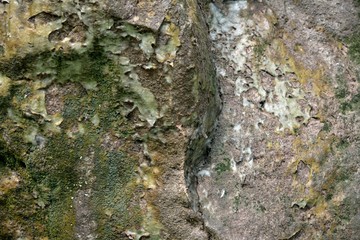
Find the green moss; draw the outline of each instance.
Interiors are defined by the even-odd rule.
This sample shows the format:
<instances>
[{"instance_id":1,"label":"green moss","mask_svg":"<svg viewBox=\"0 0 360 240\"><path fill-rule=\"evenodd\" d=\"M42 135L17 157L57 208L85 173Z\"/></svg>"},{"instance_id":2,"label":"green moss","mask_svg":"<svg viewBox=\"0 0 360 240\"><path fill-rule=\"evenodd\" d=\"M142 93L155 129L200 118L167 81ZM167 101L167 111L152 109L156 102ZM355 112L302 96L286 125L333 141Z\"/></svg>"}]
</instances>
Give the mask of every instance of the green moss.
<instances>
[{"instance_id":1,"label":"green moss","mask_svg":"<svg viewBox=\"0 0 360 240\"><path fill-rule=\"evenodd\" d=\"M116 239L121 233L130 228L140 228L143 218L139 203L133 202L133 198L137 191L141 190L138 186L134 184L135 178L135 170L137 162L129 156L118 152L110 152L106 154L102 153L101 154L96 162L95 167L97 169L96 176L96 186L95 195L93 202L99 224L98 229L99 234L105 239ZM110 212L111 218L106 212Z\"/></svg>"},{"instance_id":2,"label":"green moss","mask_svg":"<svg viewBox=\"0 0 360 240\"><path fill-rule=\"evenodd\" d=\"M353 61L359 64L360 64L360 33L356 33L348 39L349 45L349 54Z\"/></svg>"},{"instance_id":3,"label":"green moss","mask_svg":"<svg viewBox=\"0 0 360 240\"><path fill-rule=\"evenodd\" d=\"M245 196L241 196L239 192L233 199L232 208L234 212L238 212L239 211L241 206L247 208L251 203L251 201ZM260 210L263 207L258 201L257 204L255 206L256 210ZM260 207L260 209L258 208ZM261 208L260 206L261 205Z\"/></svg>"},{"instance_id":4,"label":"green moss","mask_svg":"<svg viewBox=\"0 0 360 240\"><path fill-rule=\"evenodd\" d=\"M323 131L328 132L331 130L332 124L330 122L326 121L325 120L324 125L322 129Z\"/></svg>"},{"instance_id":5,"label":"green moss","mask_svg":"<svg viewBox=\"0 0 360 240\"><path fill-rule=\"evenodd\" d=\"M348 94L348 93L347 89L343 88L341 88L337 90L335 96L340 99L341 99L345 98Z\"/></svg>"},{"instance_id":6,"label":"green moss","mask_svg":"<svg viewBox=\"0 0 360 240\"><path fill-rule=\"evenodd\" d=\"M298 136L300 134L301 128L300 126L296 126L291 130L293 130L292 133L293 135Z\"/></svg>"},{"instance_id":7,"label":"green moss","mask_svg":"<svg viewBox=\"0 0 360 240\"><path fill-rule=\"evenodd\" d=\"M66 53L62 51L49 52L45 52L34 57L33 62L27 62L26 66L31 77L35 78L39 75L45 74L54 75L56 81L63 83L66 82L78 82L82 83L97 82L103 78L103 70L107 60L102 47L95 41L91 47L86 51L81 53L74 50Z\"/></svg>"},{"instance_id":8,"label":"green moss","mask_svg":"<svg viewBox=\"0 0 360 240\"><path fill-rule=\"evenodd\" d=\"M262 205L260 201L257 201L256 206L255 210L256 209L258 211L263 213L266 212L266 207L263 205Z\"/></svg>"},{"instance_id":9,"label":"green moss","mask_svg":"<svg viewBox=\"0 0 360 240\"><path fill-rule=\"evenodd\" d=\"M63 126L67 124L65 123L73 123L73 121L79 119L83 112L83 107L81 103L82 99L79 100L79 98L75 96L76 97L67 97L64 102L64 109L63 113L64 121Z\"/></svg>"},{"instance_id":10,"label":"green moss","mask_svg":"<svg viewBox=\"0 0 360 240\"><path fill-rule=\"evenodd\" d=\"M23 78L38 79L50 78L62 83L67 82L82 82L87 83L95 81L95 82L103 78L103 72L104 66L107 62L107 58L104 52L103 47L99 45L98 40L95 40L92 45L87 48L85 52L80 52L73 50L66 52L62 50L53 51L49 51L33 54L29 54L22 58L14 58L5 62L0 62L0 72L1 72L8 77L15 80Z\"/></svg>"},{"instance_id":11,"label":"green moss","mask_svg":"<svg viewBox=\"0 0 360 240\"><path fill-rule=\"evenodd\" d=\"M238 212L238 209L239 211L241 201L240 200L240 196L235 196L234 200L233 201L233 210L234 212Z\"/></svg>"},{"instance_id":12,"label":"green moss","mask_svg":"<svg viewBox=\"0 0 360 240\"><path fill-rule=\"evenodd\" d=\"M73 228L75 221L75 214L72 206L72 202L71 198L74 192L77 188L78 179L77 166L81 155L85 149L89 149L83 143L82 139L76 140L69 140L65 134L60 134L55 136L48 141L46 150L42 151L37 151L30 155L30 160L28 166L28 170L31 177L31 184L35 186L41 185L45 190L45 194L40 192L41 198L37 200L38 205L43 206L44 210L38 213L49 220L42 222L46 224L46 231L50 239L73 239Z\"/></svg>"},{"instance_id":13,"label":"green moss","mask_svg":"<svg viewBox=\"0 0 360 240\"><path fill-rule=\"evenodd\" d=\"M355 95L354 95L350 102L351 105L353 110L359 110L360 108L360 93L359 93Z\"/></svg>"},{"instance_id":14,"label":"green moss","mask_svg":"<svg viewBox=\"0 0 360 240\"><path fill-rule=\"evenodd\" d=\"M94 195L91 201L91 209L95 209L95 216L98 223L98 234L103 239L118 239L126 229L140 229L143 222L143 211L136 197L144 190L136 183L137 157L127 153L128 138L136 132L134 123L147 121L154 122L157 118L157 104L153 95L148 89L142 87L133 66L118 64L116 56L110 56L96 40L80 52L73 50L67 52L63 50L49 51L12 59L6 62L0 62L0 72L15 81L27 79L26 84L15 84L10 88L11 97L1 99L3 113L0 117L2 128L11 133L11 141L18 143L14 151L27 157L24 162L13 156L0 144L0 169L12 168L23 172L23 186L10 194L12 197L7 199L0 211L0 223L9 216L28 234L36 239L40 236L47 236L51 239L74 239L74 229L76 218L72 197L80 188L79 183L83 174L79 168L82 157L93 155L95 172ZM22 105L29 101L26 96L33 94L32 83L36 81L51 81L61 86L73 82L83 86L83 90L76 94L66 93L62 98L64 106L60 133L49 133L45 131L44 117L38 114L31 114L25 117ZM120 137L124 146L116 150L110 150L101 145L103 134L113 134ZM36 129L36 133L45 137L45 144L43 148L39 147L36 142L24 143L24 132L31 128ZM75 131L80 123L86 131L81 134L74 133L70 139L66 132ZM131 114L124 114L126 107L124 103L133 102L134 108ZM14 236L12 232L0 231L0 237ZM95 127L91 122L91 118L95 115L99 118ZM7 117L7 108L11 109L11 116ZM42 226L39 231L34 225Z\"/></svg>"},{"instance_id":15,"label":"green moss","mask_svg":"<svg viewBox=\"0 0 360 240\"><path fill-rule=\"evenodd\" d=\"M8 148L4 142L0 141L0 169L7 167L15 170L19 168L22 168L26 167L25 163L18 157L8 149Z\"/></svg>"},{"instance_id":16,"label":"green moss","mask_svg":"<svg viewBox=\"0 0 360 240\"><path fill-rule=\"evenodd\" d=\"M65 194L75 187L73 186L77 179L76 164L82 153L78 151L82 146L78 143L82 140L73 141L68 139L68 138L64 133L62 134L56 135L48 141L46 151L39 151L35 152L30 156L29 167L33 179L38 182L45 182L51 189L55 189L61 185L61 192Z\"/></svg>"},{"instance_id":17,"label":"green moss","mask_svg":"<svg viewBox=\"0 0 360 240\"><path fill-rule=\"evenodd\" d=\"M2 207L0 211L0 238L4 240L3 236L11 236L10 239L14 239L16 228L16 225L20 226L22 230L26 235L31 236L47 236L43 223L46 222L44 214L45 210L41 209L36 203L31 193L31 184L29 184L29 181L24 181L22 186L10 192L5 199L0 200L0 203ZM7 221L11 221L17 224L14 226L9 226L5 227L4 223Z\"/></svg>"},{"instance_id":18,"label":"green moss","mask_svg":"<svg viewBox=\"0 0 360 240\"><path fill-rule=\"evenodd\" d=\"M20 79L24 74L26 71L26 61L28 61L28 59L26 58L13 58L13 59L6 61L0 61L0 72L1 72L8 77L14 80Z\"/></svg>"},{"instance_id":19,"label":"green moss","mask_svg":"<svg viewBox=\"0 0 360 240\"><path fill-rule=\"evenodd\" d=\"M348 222L357 214L358 214L360 203L360 199L353 196L352 196L350 197L345 198L340 206L336 208L335 216L341 220L342 221Z\"/></svg>"},{"instance_id":20,"label":"green moss","mask_svg":"<svg viewBox=\"0 0 360 240\"><path fill-rule=\"evenodd\" d=\"M349 140L343 139L342 139L338 142L337 147L338 149L343 150L347 148L350 144L348 141Z\"/></svg>"},{"instance_id":21,"label":"green moss","mask_svg":"<svg viewBox=\"0 0 360 240\"><path fill-rule=\"evenodd\" d=\"M343 102L342 104L341 102L340 109L343 114L344 114L348 111L351 111L352 109L352 105L348 102Z\"/></svg>"},{"instance_id":22,"label":"green moss","mask_svg":"<svg viewBox=\"0 0 360 240\"><path fill-rule=\"evenodd\" d=\"M24 161L12 153L12 150L7 148L4 143L1 143L0 152L0 176L5 176L11 172L16 174L21 181L19 183L17 187L10 190L4 195L0 196L0 205L2 206L0 209L0 239L14 239L15 237L17 228L21 226L22 232L31 237L46 236L47 234L45 230L44 223L46 222L45 217L45 210L40 207L38 200L34 196L34 188L36 184L32 180ZM11 225L5 224L11 222L13 223Z\"/></svg>"},{"instance_id":23,"label":"green moss","mask_svg":"<svg viewBox=\"0 0 360 240\"><path fill-rule=\"evenodd\" d=\"M15 80L24 78L37 79L52 79L61 83L70 82L79 82L79 83L104 81L103 69L106 62L106 58L100 46L95 43L88 51L81 53L74 52L66 53L60 51L54 52L46 52L33 55L29 55L20 59L16 58L6 62L0 62L0 71ZM46 183L52 188L56 188L56 185L71 186L77 177L74 173L74 161L75 157L71 156L77 150L64 143L65 135L61 135L61 139L54 139L50 140L47 149L52 149L52 152L43 152L43 156L35 155L31 157L30 172L35 181L44 181L45 175L48 178ZM12 100L1 98L2 111L11 108L12 115L16 117L16 127L21 126L27 129L32 127L38 131L41 131L43 120L39 115L31 115L26 118L22 118L21 103L28 101L25 97L31 95L31 84L19 85L11 89ZM77 122L78 118L82 116L86 102L79 102L79 96L69 96L65 98L65 110L64 114L65 120L62 127L66 126L69 127L71 123ZM23 142L21 134L25 130L13 131L12 139L20 139L16 142ZM2 127L9 128L13 123L2 121ZM19 152L24 152L24 145L19 144L15 146L23 148ZM6 159L7 165L16 163ZM106 97L110 91L104 91ZM11 101L14 106L9 106ZM5 112L2 116L7 115ZM54 146L50 145L55 142ZM61 149L62 145L65 148ZM58 160L65 159L62 161Z\"/></svg>"},{"instance_id":24,"label":"green moss","mask_svg":"<svg viewBox=\"0 0 360 240\"><path fill-rule=\"evenodd\" d=\"M50 239L63 240L69 240L74 239L74 229L76 222L75 215L75 211L73 207L72 209L73 202L70 196L62 198L55 202L51 204L48 210L47 232Z\"/></svg>"},{"instance_id":25,"label":"green moss","mask_svg":"<svg viewBox=\"0 0 360 240\"><path fill-rule=\"evenodd\" d=\"M253 50L256 56L256 59L261 59L266 49L269 44L268 40L266 39L261 39L263 38L259 39L257 44L255 45Z\"/></svg>"},{"instance_id":26,"label":"green moss","mask_svg":"<svg viewBox=\"0 0 360 240\"><path fill-rule=\"evenodd\" d=\"M344 114L349 111L358 110L360 105L360 95L359 93L355 95L351 98L351 100L346 99L350 93L349 92L347 84L341 75L337 76L338 89L336 89L335 94L335 95L340 101L340 109Z\"/></svg>"},{"instance_id":27,"label":"green moss","mask_svg":"<svg viewBox=\"0 0 360 240\"><path fill-rule=\"evenodd\" d=\"M230 159L228 158L224 158L224 161L217 164L216 163L215 170L218 173L216 174L220 174L224 172L229 171L231 170L231 166Z\"/></svg>"}]
</instances>

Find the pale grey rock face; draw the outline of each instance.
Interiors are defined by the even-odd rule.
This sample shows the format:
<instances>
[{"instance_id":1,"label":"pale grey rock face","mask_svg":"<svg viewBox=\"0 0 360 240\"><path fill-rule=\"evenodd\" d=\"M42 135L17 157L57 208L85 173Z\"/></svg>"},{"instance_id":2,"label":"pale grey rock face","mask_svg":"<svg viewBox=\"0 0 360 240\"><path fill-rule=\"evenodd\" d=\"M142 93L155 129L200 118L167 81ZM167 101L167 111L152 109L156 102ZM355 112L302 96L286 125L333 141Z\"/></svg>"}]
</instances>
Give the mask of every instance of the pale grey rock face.
<instances>
[{"instance_id":1,"label":"pale grey rock face","mask_svg":"<svg viewBox=\"0 0 360 240\"><path fill-rule=\"evenodd\" d=\"M355 225L359 224L359 191L354 189L359 182L358 174L359 164L359 110L356 104L358 93L358 69L349 59L341 42L328 36L334 34L341 37L355 30L357 17L352 3L345 1L341 7L337 1L325 1L290 3L282 1L268 1L268 6L258 1L216 1L210 7L211 13L209 19L210 33L223 102L223 107L207 164L198 170L198 196L206 227L217 233L219 239L300 239L345 238L354 239ZM347 110L346 104L352 105Z\"/></svg>"}]
</instances>

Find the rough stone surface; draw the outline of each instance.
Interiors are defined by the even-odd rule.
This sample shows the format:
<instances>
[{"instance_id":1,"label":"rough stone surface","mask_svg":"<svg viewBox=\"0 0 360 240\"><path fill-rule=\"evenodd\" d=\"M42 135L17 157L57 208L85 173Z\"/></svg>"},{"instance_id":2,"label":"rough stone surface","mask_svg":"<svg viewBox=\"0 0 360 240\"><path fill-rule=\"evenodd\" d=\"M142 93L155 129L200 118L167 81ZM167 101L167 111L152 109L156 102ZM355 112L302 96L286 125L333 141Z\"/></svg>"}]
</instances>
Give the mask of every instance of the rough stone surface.
<instances>
[{"instance_id":1,"label":"rough stone surface","mask_svg":"<svg viewBox=\"0 0 360 240\"><path fill-rule=\"evenodd\" d=\"M159 30L160 27L165 17L170 6L171 0L150 1L144 0L136 1L123 0L119 1L115 0L106 0L107 9L113 16L124 20L131 24L132 24L149 28L155 31Z\"/></svg>"},{"instance_id":2,"label":"rough stone surface","mask_svg":"<svg viewBox=\"0 0 360 240\"><path fill-rule=\"evenodd\" d=\"M358 7L356 6L357 0L330 0L332 1L322 0L315 1L307 0L296 0L292 1L272 0L265 0L265 2L275 10L276 10L280 22L285 26L292 23L290 21L302 21L309 29L322 27L328 31L331 34L342 37L346 37L355 32L355 30L359 30L358 17Z\"/></svg>"},{"instance_id":3,"label":"rough stone surface","mask_svg":"<svg viewBox=\"0 0 360 240\"><path fill-rule=\"evenodd\" d=\"M214 0L139 0L25 1L7 0L0 3L0 239L172 239L230 239L357 239L360 233L359 118L359 94L360 34L356 32L359 27L359 1L261 0L236 1Z\"/></svg>"},{"instance_id":4,"label":"rough stone surface","mask_svg":"<svg viewBox=\"0 0 360 240\"><path fill-rule=\"evenodd\" d=\"M205 21L196 1L93 1L1 1L0 6L0 133L0 239L7 239L177 239L208 239L208 233L204 228L200 214L192 210L189 200L184 168L192 169L188 164L197 165L206 150L205 137L211 134L219 111L220 100L215 79L215 70L208 47L209 43ZM187 171L187 178L194 179L192 171ZM199 145L190 149L189 144Z\"/></svg>"},{"instance_id":5,"label":"rough stone surface","mask_svg":"<svg viewBox=\"0 0 360 240\"><path fill-rule=\"evenodd\" d=\"M337 39L354 31L358 21L353 2L325 1L268 1L269 5L255 1L230 1L223 3L218 1L210 5L209 23L218 76L222 90L223 108L207 164L199 169L197 190L199 195L200 210L203 214L206 226L216 232L220 239L356 239L359 233L359 206L360 192L355 188L359 183L359 107L358 102L359 68L350 61L345 44Z\"/></svg>"}]
</instances>

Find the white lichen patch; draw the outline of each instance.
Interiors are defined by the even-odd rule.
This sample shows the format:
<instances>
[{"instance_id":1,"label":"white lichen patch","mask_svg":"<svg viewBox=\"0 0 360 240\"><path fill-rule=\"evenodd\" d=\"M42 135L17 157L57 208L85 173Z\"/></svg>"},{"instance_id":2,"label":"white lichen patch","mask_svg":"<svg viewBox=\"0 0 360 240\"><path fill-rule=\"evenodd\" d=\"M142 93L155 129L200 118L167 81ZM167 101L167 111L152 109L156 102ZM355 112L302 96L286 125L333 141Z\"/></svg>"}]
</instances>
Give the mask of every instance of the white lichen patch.
<instances>
[{"instance_id":1,"label":"white lichen patch","mask_svg":"<svg viewBox=\"0 0 360 240\"><path fill-rule=\"evenodd\" d=\"M98 114L96 113L91 119L91 121L94 126L98 127L100 123L100 119Z\"/></svg>"},{"instance_id":2,"label":"white lichen patch","mask_svg":"<svg viewBox=\"0 0 360 240\"><path fill-rule=\"evenodd\" d=\"M124 25L120 27L124 32L120 35L123 37L130 36L140 41L139 47L143 52L146 55L147 59L151 59L150 58L155 51L153 47L156 43L156 39L153 33L140 33L135 27L135 26L128 24ZM110 50L111 52L115 54L119 54L129 46L129 44L124 41L116 41L119 43L113 44L104 44L104 46L112 46Z\"/></svg>"},{"instance_id":3,"label":"white lichen patch","mask_svg":"<svg viewBox=\"0 0 360 240\"><path fill-rule=\"evenodd\" d=\"M148 89L143 87L142 86L139 80L139 76L134 72L129 75L129 77L125 76L122 78L124 86L129 87L132 91L133 92L137 94L138 98L133 100L135 104L138 108L141 114L141 118L148 122L150 126L153 126L158 118L160 117L159 115L158 106L155 97L152 92Z\"/></svg>"},{"instance_id":4,"label":"white lichen patch","mask_svg":"<svg viewBox=\"0 0 360 240\"><path fill-rule=\"evenodd\" d=\"M235 96L241 98L243 107L248 108L256 108L260 101L265 103L264 110L275 115L279 118L279 123L278 130L283 131L287 129L292 130L307 122L309 118L309 107L299 105L299 100L303 99L304 94L301 89L292 87L285 81L280 81L276 76L287 74L292 72L287 65L282 66L275 63L268 57L259 56L259 54L266 54L266 44L264 39L260 40L259 39L268 37L272 29L271 23L268 18L274 18L272 11L269 10L262 14L255 14L251 19L243 12L248 9L248 5L246 1L236 1L227 3L228 10L227 15L225 14L213 4L210 5L212 16L210 36L214 43L215 49L222 55L222 59L228 64L227 68L223 66L224 63L217 65L218 75L235 84L234 92ZM274 89L266 89L261 80L260 71L264 71L275 77L271 84L274 85Z\"/></svg>"},{"instance_id":5,"label":"white lichen patch","mask_svg":"<svg viewBox=\"0 0 360 240\"><path fill-rule=\"evenodd\" d=\"M262 168L265 161L272 165L273 159L267 159L265 141L273 134L278 131L292 131L308 121L310 117L310 111L305 98L306 94L297 81L296 74L286 65L276 62L269 57L270 53L269 44L273 35L275 16L266 6L258 3L243 1L218 1L222 8L218 8L216 4L210 4L211 14L210 38L213 42L213 48L217 73L223 93L223 110L220 116L218 134L213 144L210 156L211 175L207 176L204 172L198 172L198 192L200 203L205 219L205 223L212 228L218 228L219 232L226 232L221 227L223 223L235 209L240 212L251 214L251 206L241 201L238 193L239 189L246 191L247 186L252 185L252 178L258 174L258 170ZM262 209L253 203L254 210Z\"/></svg>"},{"instance_id":6,"label":"white lichen patch","mask_svg":"<svg viewBox=\"0 0 360 240\"><path fill-rule=\"evenodd\" d=\"M153 45L155 45L156 41L154 35L150 33L148 33L143 35L142 34L142 39L140 45L139 45L141 50L142 50L147 57L149 59L154 52Z\"/></svg>"},{"instance_id":7,"label":"white lichen patch","mask_svg":"<svg viewBox=\"0 0 360 240\"><path fill-rule=\"evenodd\" d=\"M252 151L250 147L246 147L246 148L242 150L242 159L240 160L244 160L248 162L252 162L253 158L252 155Z\"/></svg>"},{"instance_id":8,"label":"white lichen patch","mask_svg":"<svg viewBox=\"0 0 360 240\"><path fill-rule=\"evenodd\" d=\"M245 50L246 46L250 44L251 41L248 34L246 34L247 27L246 26L246 20L240 16L241 10L247 9L247 1L236 1L228 4L229 8L228 15L225 16L214 4L210 4L210 9L213 16L210 29L210 36L211 40L215 41L215 46L221 50L222 56L230 61L234 64L234 71L237 72L243 70L246 59L247 54Z\"/></svg>"},{"instance_id":9,"label":"white lichen patch","mask_svg":"<svg viewBox=\"0 0 360 240\"><path fill-rule=\"evenodd\" d=\"M25 114L35 115L39 115L43 117L45 119L49 121L52 120L48 117L45 104L45 91L43 90L36 90L29 96L26 99L22 105L22 109Z\"/></svg>"},{"instance_id":10,"label":"white lichen patch","mask_svg":"<svg viewBox=\"0 0 360 240\"><path fill-rule=\"evenodd\" d=\"M78 123L78 132L80 135L84 135L86 132L86 130L84 124L80 123Z\"/></svg>"},{"instance_id":11,"label":"white lichen patch","mask_svg":"<svg viewBox=\"0 0 360 240\"><path fill-rule=\"evenodd\" d=\"M277 116L278 116L282 126L277 130L282 130L289 129L291 130L300 126L300 124L305 123L310 119L310 107L309 107L303 111L298 101L299 100L304 98L304 94L303 94L297 89L288 89L286 82L276 79L274 92L270 92L264 107L267 112L272 113Z\"/></svg>"},{"instance_id":12,"label":"white lichen patch","mask_svg":"<svg viewBox=\"0 0 360 240\"><path fill-rule=\"evenodd\" d=\"M16 114L14 110L10 108L8 108L7 111L7 117L18 124L20 124L22 120L22 118L17 114Z\"/></svg>"},{"instance_id":13,"label":"white lichen patch","mask_svg":"<svg viewBox=\"0 0 360 240\"><path fill-rule=\"evenodd\" d=\"M136 239L140 240L144 237L153 236L157 236L159 235L162 228L163 228L162 224L158 221L156 216L157 212L155 208L150 204L144 204L144 206L142 206L143 214L143 220L141 224L141 229L139 230L134 230L130 229L125 231L125 233L129 238L130 239Z\"/></svg>"},{"instance_id":14,"label":"white lichen patch","mask_svg":"<svg viewBox=\"0 0 360 240\"><path fill-rule=\"evenodd\" d=\"M38 128L34 127L30 127L26 129L23 136L24 140L26 143L30 143L34 145L36 145L36 137L38 133Z\"/></svg>"},{"instance_id":15,"label":"white lichen patch","mask_svg":"<svg viewBox=\"0 0 360 240\"><path fill-rule=\"evenodd\" d=\"M81 83L83 87L87 90L91 90L94 91L98 90L97 85L99 84L95 81L82 81Z\"/></svg>"},{"instance_id":16,"label":"white lichen patch","mask_svg":"<svg viewBox=\"0 0 360 240\"><path fill-rule=\"evenodd\" d=\"M137 107L140 113L139 118L147 123L152 127L160 116L157 102L153 93L148 89L142 86L140 77L139 76L135 69L139 66L135 64L127 57L121 55L130 45L129 41L112 36L112 32L106 32L113 41L109 42L105 39L102 45L108 50L117 56L114 60L121 65L120 74L120 81L124 88L128 89L131 94L122 99L122 102L133 103L133 107L124 109L121 110L123 116L127 115ZM134 26L127 23L117 27L123 31L120 35L125 38L129 36L139 41L138 49L142 51L146 58L149 59L155 52L154 47L156 43L156 39L154 33L142 33ZM157 64L149 61L145 64L140 65L144 69L157 69ZM162 33L176 37L180 37L169 30L170 24ZM173 29L176 27L171 25ZM168 41L172 42L173 40Z\"/></svg>"},{"instance_id":17,"label":"white lichen patch","mask_svg":"<svg viewBox=\"0 0 360 240\"><path fill-rule=\"evenodd\" d=\"M150 234L144 230L142 229L138 231L133 231L129 230L125 231L125 233L129 239L138 240L142 239L144 236L145 238L150 236Z\"/></svg>"},{"instance_id":18,"label":"white lichen patch","mask_svg":"<svg viewBox=\"0 0 360 240\"><path fill-rule=\"evenodd\" d=\"M310 212L304 222L311 223L328 224L333 213L333 207L344 205L348 193L336 193L349 183L347 171L343 177L340 164L344 160L337 157L341 150L335 153L331 149L339 136L343 136L342 132L350 129L356 132L352 121L343 122L339 117L338 99L334 98L333 82L331 75L338 71L334 65L342 65L345 57L334 48L332 40L323 42L328 36L315 33L311 26L300 26L306 22L293 13L283 15L293 19L286 24L276 24L276 16L263 1L248 1L248 5L241 1L227 1L215 0L211 7L210 36L213 41L213 48L217 74L222 89L223 110L219 118L218 130L212 144L210 153L206 160L211 170L211 177L202 177L198 173L198 192L201 211L204 217L206 226L218 233L224 239L255 238L262 239L291 238L301 231L302 237L311 239L322 234L333 234L331 230L324 232L303 227L304 219L299 208ZM352 92L350 86L345 86L342 93L341 101L348 103ZM349 75L340 79L348 84L352 74L349 66ZM274 7L279 15L282 11L281 7ZM257 227L250 230L253 222L258 222ZM290 214L294 217L288 225ZM344 110L350 116L353 112ZM350 149L349 144L343 149Z\"/></svg>"},{"instance_id":19,"label":"white lichen patch","mask_svg":"<svg viewBox=\"0 0 360 240\"><path fill-rule=\"evenodd\" d=\"M200 171L196 174L200 177L210 177L211 175L210 171L206 169L204 169Z\"/></svg>"}]
</instances>

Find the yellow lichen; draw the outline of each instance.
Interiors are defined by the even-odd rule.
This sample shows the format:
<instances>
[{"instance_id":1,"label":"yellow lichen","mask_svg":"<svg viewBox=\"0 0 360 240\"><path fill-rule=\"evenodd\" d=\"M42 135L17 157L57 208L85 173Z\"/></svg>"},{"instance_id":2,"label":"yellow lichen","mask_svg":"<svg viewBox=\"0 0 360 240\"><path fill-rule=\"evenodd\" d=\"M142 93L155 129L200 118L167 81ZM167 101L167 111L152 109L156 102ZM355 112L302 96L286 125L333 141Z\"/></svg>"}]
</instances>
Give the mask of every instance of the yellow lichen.
<instances>
[{"instance_id":1,"label":"yellow lichen","mask_svg":"<svg viewBox=\"0 0 360 240\"><path fill-rule=\"evenodd\" d=\"M197 6L197 5L196 1L192 0L187 0L187 3L189 7L188 8L188 12L189 22L192 23L197 22L197 13L196 15L197 9L196 10Z\"/></svg>"},{"instance_id":2,"label":"yellow lichen","mask_svg":"<svg viewBox=\"0 0 360 240\"><path fill-rule=\"evenodd\" d=\"M314 177L322 172L322 164L330 153L332 144L336 140L336 136L327 136L321 131L314 142L304 142L299 136L293 142L293 147L295 155L293 161L289 164L288 169L293 175L293 183L292 185L298 194L299 199L301 199L305 205L311 208L311 214L321 223L327 222L331 217L329 210L329 204L322 192L318 188L314 186L313 182L315 178ZM300 161L303 162L309 169L308 177L305 183L300 181L297 172ZM344 197L340 195L336 197L338 204ZM323 185L321 189L325 189Z\"/></svg>"},{"instance_id":3,"label":"yellow lichen","mask_svg":"<svg viewBox=\"0 0 360 240\"><path fill-rule=\"evenodd\" d=\"M0 197L4 195L11 190L17 188L19 185L20 181L20 177L14 172L11 173L3 176L2 176L0 180Z\"/></svg>"},{"instance_id":4,"label":"yellow lichen","mask_svg":"<svg viewBox=\"0 0 360 240\"><path fill-rule=\"evenodd\" d=\"M165 62L171 65L176 56L177 51L179 46L181 45L180 40L180 28L175 25L176 24L170 23L168 24L163 24L165 25L161 28L161 32L166 35L170 36L170 38L167 43L166 45L163 45L159 47L155 50L156 56L157 61L161 63Z\"/></svg>"},{"instance_id":5,"label":"yellow lichen","mask_svg":"<svg viewBox=\"0 0 360 240\"><path fill-rule=\"evenodd\" d=\"M56 4L48 4L48 2L43 0L39 0L35 1L25 2L11 1L3 6L6 17L0 22L0 36L3 36L2 39L5 51L3 55L4 59L9 59L17 55L21 55L32 52L36 49L43 50L50 48L51 43L48 40L48 36L51 32L61 28L61 19L50 21L45 24L32 23L29 19L34 16L42 12L50 13L51 12L56 11Z\"/></svg>"},{"instance_id":6,"label":"yellow lichen","mask_svg":"<svg viewBox=\"0 0 360 240\"><path fill-rule=\"evenodd\" d=\"M281 64L289 66L290 70L294 72L298 78L301 84L305 85L307 84L311 84L314 92L316 96L320 96L320 95L329 89L329 87L325 80L325 67L320 63L315 67L313 69L306 67L291 54L288 48L285 44L282 39L274 39L272 44L274 47L275 53L273 57L275 61Z\"/></svg>"},{"instance_id":7,"label":"yellow lichen","mask_svg":"<svg viewBox=\"0 0 360 240\"><path fill-rule=\"evenodd\" d=\"M11 79L10 79L7 77L0 74L0 97L4 97L8 95L9 94L9 90L11 85Z\"/></svg>"},{"instance_id":8,"label":"yellow lichen","mask_svg":"<svg viewBox=\"0 0 360 240\"><path fill-rule=\"evenodd\" d=\"M301 161L310 167L312 173L318 173L320 170L320 165L323 157L330 153L331 148L330 148L335 139L332 137L325 138L320 132L318 137L314 143L308 143L304 142L300 137L295 138L292 144L295 153L295 157L288 167L290 173L296 173L298 165Z\"/></svg>"}]
</instances>

